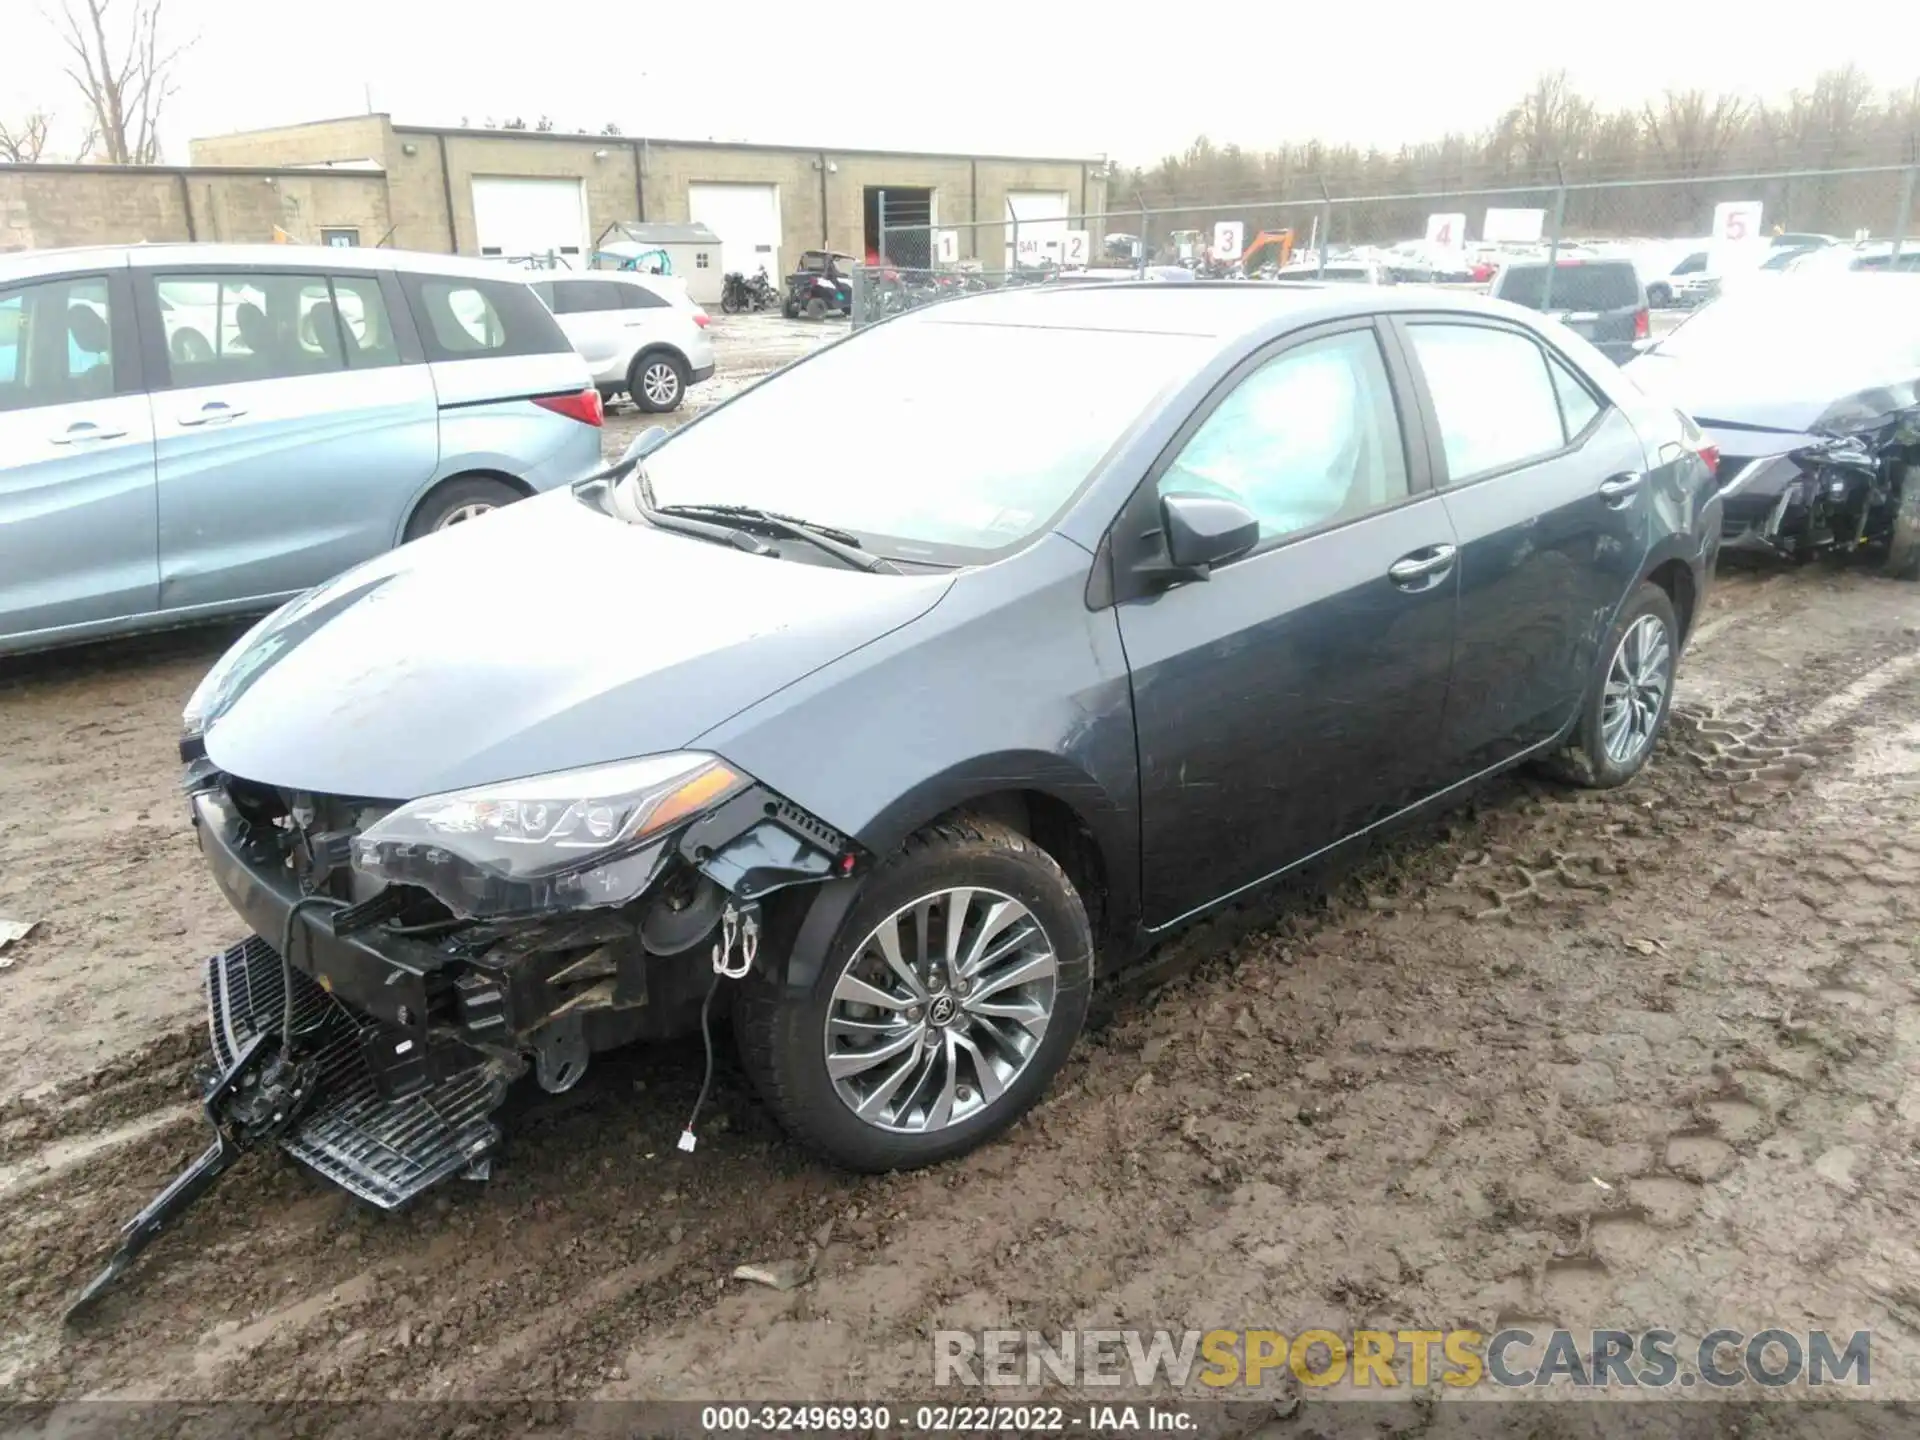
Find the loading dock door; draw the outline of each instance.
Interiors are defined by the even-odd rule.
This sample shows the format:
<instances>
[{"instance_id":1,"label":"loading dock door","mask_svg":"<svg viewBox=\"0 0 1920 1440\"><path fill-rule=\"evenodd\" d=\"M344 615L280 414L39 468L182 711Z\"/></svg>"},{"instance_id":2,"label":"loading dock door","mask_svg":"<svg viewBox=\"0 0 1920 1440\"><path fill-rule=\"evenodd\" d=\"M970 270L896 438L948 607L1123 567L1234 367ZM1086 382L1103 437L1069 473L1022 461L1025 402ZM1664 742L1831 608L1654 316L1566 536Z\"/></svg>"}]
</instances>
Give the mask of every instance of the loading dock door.
<instances>
[{"instance_id":1,"label":"loading dock door","mask_svg":"<svg viewBox=\"0 0 1920 1440\"><path fill-rule=\"evenodd\" d=\"M1017 221L1018 265L1031 267L1049 262L1057 266L1063 262L1071 209L1068 192L1008 191L1006 197L1008 228L1006 244L1006 265L1010 269L1015 267L1015 231L1012 222Z\"/></svg>"},{"instance_id":2,"label":"loading dock door","mask_svg":"<svg viewBox=\"0 0 1920 1440\"><path fill-rule=\"evenodd\" d=\"M586 209L582 182L577 179L476 176L471 180L474 218L481 255L512 259L553 255L567 268L588 269Z\"/></svg>"},{"instance_id":3,"label":"loading dock door","mask_svg":"<svg viewBox=\"0 0 1920 1440\"><path fill-rule=\"evenodd\" d=\"M770 184L694 183L688 186L689 219L704 224L721 238L723 272L739 272L750 279L762 266L777 285L783 277L780 261L781 225L777 185Z\"/></svg>"}]
</instances>

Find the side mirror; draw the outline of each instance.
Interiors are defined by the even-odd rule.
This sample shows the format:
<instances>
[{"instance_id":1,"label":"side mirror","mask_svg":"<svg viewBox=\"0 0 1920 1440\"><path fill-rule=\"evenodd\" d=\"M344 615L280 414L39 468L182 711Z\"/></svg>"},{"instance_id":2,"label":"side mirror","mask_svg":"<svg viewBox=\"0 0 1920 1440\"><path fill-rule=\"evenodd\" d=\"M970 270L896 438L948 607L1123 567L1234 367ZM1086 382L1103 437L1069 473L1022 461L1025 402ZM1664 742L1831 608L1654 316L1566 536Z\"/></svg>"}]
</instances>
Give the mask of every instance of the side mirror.
<instances>
[{"instance_id":1,"label":"side mirror","mask_svg":"<svg viewBox=\"0 0 1920 1440\"><path fill-rule=\"evenodd\" d=\"M1660 343L1660 337L1643 337L1632 342L1632 350L1637 354L1645 354L1654 351Z\"/></svg>"},{"instance_id":2,"label":"side mirror","mask_svg":"<svg viewBox=\"0 0 1920 1440\"><path fill-rule=\"evenodd\" d=\"M665 426L655 425L643 431L633 439L621 457L621 464L625 465L639 460L649 453L668 437L669 432Z\"/></svg>"},{"instance_id":3,"label":"side mirror","mask_svg":"<svg viewBox=\"0 0 1920 1440\"><path fill-rule=\"evenodd\" d=\"M1260 521L1242 504L1221 496L1176 493L1161 498L1161 518L1168 558L1174 569L1204 580L1213 565L1228 561L1253 549L1260 539Z\"/></svg>"}]
</instances>

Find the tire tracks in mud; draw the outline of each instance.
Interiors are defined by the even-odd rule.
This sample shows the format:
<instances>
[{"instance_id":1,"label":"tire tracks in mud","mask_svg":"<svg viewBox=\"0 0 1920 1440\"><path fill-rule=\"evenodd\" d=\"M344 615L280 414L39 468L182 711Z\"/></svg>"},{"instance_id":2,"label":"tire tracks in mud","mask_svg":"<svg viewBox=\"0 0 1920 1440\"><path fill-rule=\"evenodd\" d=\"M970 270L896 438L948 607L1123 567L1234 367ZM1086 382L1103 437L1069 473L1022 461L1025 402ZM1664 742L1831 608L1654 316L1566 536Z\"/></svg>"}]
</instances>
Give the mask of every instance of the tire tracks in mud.
<instances>
[{"instance_id":1,"label":"tire tracks in mud","mask_svg":"<svg viewBox=\"0 0 1920 1440\"><path fill-rule=\"evenodd\" d=\"M859 1179L828 1172L776 1136L737 1076L722 1076L719 1115L691 1160L672 1150L697 1071L684 1049L615 1060L522 1126L490 1186L453 1188L400 1217L364 1212L275 1156L256 1157L159 1245L88 1330L62 1338L51 1318L113 1232L199 1137L168 1127L73 1164L29 1236L0 1241L20 1333L0 1355L0 1393L237 1396L695 1397L747 1393L866 1396L926 1389L932 1325L1428 1324L1582 1314L1652 1300L1703 1268L1701 1228L1779 1136L1827 1133L1810 1100L1844 1064L1897 1065L1888 1036L1852 1024L1856 987L1911 989L1912 955L1875 936L1914 917L1854 891L1860 873L1910 880L1904 850L1819 816L1820 790L1876 717L1918 706L1912 641L1896 630L1864 641L1837 685L1714 685L1712 705L1689 703L1647 779L1611 795L1569 794L1519 776L1347 870L1246 906L1171 946L1177 955L1113 997L1050 1097L999 1145L932 1173ZM179 1103L187 1059L176 1035L126 1063L99 1096L0 1108L0 1158L22 1165L40 1148ZM1708 667L1796 604L1791 579L1701 626ZM1784 925L1842 934L1812 986L1755 939ZM730 1282L732 1265L812 1254L812 1280L785 1294ZM1910 1201L1867 1143L1826 1168ZM1804 877L1796 826L1815 826L1820 864ZM1789 874L1806 896L1769 915Z\"/></svg>"}]
</instances>

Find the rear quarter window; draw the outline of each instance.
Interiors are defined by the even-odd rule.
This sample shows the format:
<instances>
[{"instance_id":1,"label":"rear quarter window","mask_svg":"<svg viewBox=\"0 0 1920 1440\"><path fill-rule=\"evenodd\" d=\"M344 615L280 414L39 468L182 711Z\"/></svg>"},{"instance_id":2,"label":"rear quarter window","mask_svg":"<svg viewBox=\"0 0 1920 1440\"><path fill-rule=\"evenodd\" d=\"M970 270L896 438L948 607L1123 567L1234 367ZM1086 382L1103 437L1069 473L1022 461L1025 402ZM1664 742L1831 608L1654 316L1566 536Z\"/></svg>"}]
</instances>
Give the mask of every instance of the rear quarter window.
<instances>
[{"instance_id":1,"label":"rear quarter window","mask_svg":"<svg viewBox=\"0 0 1920 1440\"><path fill-rule=\"evenodd\" d=\"M1554 265L1550 304L1554 311L1606 311L1638 309L1642 299L1638 276L1631 262L1587 263ZM1499 298L1536 310L1545 308L1547 265L1514 265L1504 269L1493 293Z\"/></svg>"},{"instance_id":2,"label":"rear quarter window","mask_svg":"<svg viewBox=\"0 0 1920 1440\"><path fill-rule=\"evenodd\" d=\"M528 284L517 281L407 274L402 286L418 323L429 359L435 361L568 352L571 348L553 315Z\"/></svg>"}]
</instances>

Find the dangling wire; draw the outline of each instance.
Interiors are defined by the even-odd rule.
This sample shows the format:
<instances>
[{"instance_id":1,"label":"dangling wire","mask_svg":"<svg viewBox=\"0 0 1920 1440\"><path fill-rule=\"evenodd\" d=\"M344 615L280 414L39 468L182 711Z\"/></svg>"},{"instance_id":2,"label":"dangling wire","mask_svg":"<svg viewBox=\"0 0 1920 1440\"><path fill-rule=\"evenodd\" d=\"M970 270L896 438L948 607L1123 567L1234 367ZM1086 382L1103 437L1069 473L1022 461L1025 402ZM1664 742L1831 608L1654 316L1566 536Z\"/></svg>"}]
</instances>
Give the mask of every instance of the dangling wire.
<instances>
[{"instance_id":1,"label":"dangling wire","mask_svg":"<svg viewBox=\"0 0 1920 1440\"><path fill-rule=\"evenodd\" d=\"M290 906L282 930L280 954L283 989L283 1007L281 1033L283 1047L289 1047L296 1034L293 1028L294 998L292 947L298 918L302 910L310 906L322 905L337 908L347 908L345 902L330 896L307 895L299 898ZM309 941L308 951L311 958L312 947Z\"/></svg>"}]
</instances>

